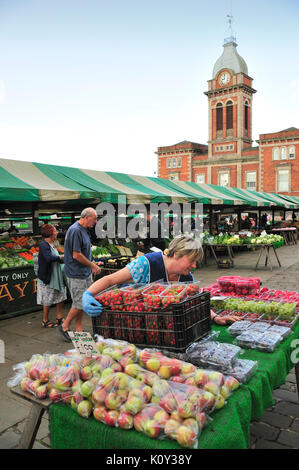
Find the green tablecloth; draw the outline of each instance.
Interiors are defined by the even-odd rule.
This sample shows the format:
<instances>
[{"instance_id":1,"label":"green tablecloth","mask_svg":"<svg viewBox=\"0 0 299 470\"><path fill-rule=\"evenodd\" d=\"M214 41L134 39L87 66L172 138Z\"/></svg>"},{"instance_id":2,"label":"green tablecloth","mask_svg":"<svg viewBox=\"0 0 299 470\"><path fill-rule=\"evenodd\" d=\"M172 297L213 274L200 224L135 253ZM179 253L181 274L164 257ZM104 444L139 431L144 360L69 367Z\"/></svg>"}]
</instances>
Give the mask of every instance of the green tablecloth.
<instances>
[{"instance_id":1,"label":"green tablecloth","mask_svg":"<svg viewBox=\"0 0 299 470\"><path fill-rule=\"evenodd\" d=\"M292 335L284 340L278 348L272 353L264 353L254 350L245 350L240 357L258 361L259 365L256 373L247 384L242 384L238 390L234 392L222 409L212 414L210 423L203 431L199 438L198 449L245 449L249 446L250 434L250 421L260 419L265 409L273 405L272 390L285 382L286 376L293 366L290 358L292 350L292 340L299 337L299 324L297 324ZM182 449L175 441L164 439L157 439L151 440L141 433L132 430L128 431L117 428L112 428L97 421L93 417L86 419L81 417L67 405L61 404L52 404L50 408L50 425L51 447L57 449ZM231 343L235 340L229 334L226 327L213 326L214 330L219 331L218 341Z\"/></svg>"}]
</instances>

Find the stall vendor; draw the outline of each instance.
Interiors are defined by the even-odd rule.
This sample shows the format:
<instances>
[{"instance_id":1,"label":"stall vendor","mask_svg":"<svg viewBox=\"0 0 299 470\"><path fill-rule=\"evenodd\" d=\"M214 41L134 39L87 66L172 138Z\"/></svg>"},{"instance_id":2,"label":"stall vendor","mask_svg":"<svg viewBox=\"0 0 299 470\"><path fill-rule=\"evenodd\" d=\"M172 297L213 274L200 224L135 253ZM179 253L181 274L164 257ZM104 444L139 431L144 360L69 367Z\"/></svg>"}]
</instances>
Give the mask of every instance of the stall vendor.
<instances>
[{"instance_id":1,"label":"stall vendor","mask_svg":"<svg viewBox=\"0 0 299 470\"><path fill-rule=\"evenodd\" d=\"M101 314L102 310L102 306L94 297L104 290L117 284L123 284L131 282L138 283L150 283L158 281L165 282L190 282L195 281L190 271L196 267L196 263L201 261L203 254L202 246L199 240L189 236L181 235L172 240L168 249L163 252L158 252L148 253L135 259L122 269L115 273L106 276L94 282L84 293L82 297L82 304L84 312L91 316L97 316ZM222 317L218 316L211 309L211 315L212 319L216 324L223 325L239 320L239 318L234 316L226 316Z\"/></svg>"}]
</instances>

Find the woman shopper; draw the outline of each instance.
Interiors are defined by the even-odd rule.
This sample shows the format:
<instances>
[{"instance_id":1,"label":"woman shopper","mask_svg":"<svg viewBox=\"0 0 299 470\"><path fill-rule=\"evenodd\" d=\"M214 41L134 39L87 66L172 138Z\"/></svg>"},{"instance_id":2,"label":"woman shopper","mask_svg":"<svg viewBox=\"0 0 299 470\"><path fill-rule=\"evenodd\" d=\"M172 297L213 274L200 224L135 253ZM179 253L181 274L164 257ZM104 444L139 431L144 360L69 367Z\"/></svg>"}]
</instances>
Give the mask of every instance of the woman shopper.
<instances>
[{"instance_id":1,"label":"woman shopper","mask_svg":"<svg viewBox=\"0 0 299 470\"><path fill-rule=\"evenodd\" d=\"M58 232L54 225L46 224L41 227L41 234L43 238L39 246L37 278L37 303L43 305L43 316L42 327L47 328L52 328L62 324L63 320L62 315L62 311L63 301L67 298L66 289L63 277L63 273L61 267L61 263L63 263L63 256L60 255L54 245ZM52 304L56 304L57 315L55 323L49 320L49 312Z\"/></svg>"},{"instance_id":2,"label":"woman shopper","mask_svg":"<svg viewBox=\"0 0 299 470\"><path fill-rule=\"evenodd\" d=\"M102 305L93 297L104 290L117 284L122 284L130 282L137 283L150 283L158 281L165 282L186 282L195 281L190 271L196 267L196 263L201 261L203 254L202 246L199 240L190 236L180 235L172 240L168 248L163 252L158 252L148 253L135 259L122 269L115 273L106 276L93 283L84 293L82 297L83 310L90 316L98 316L102 311ZM218 317L211 309L211 318L217 324L222 325L239 320L238 317L232 316Z\"/></svg>"}]
</instances>

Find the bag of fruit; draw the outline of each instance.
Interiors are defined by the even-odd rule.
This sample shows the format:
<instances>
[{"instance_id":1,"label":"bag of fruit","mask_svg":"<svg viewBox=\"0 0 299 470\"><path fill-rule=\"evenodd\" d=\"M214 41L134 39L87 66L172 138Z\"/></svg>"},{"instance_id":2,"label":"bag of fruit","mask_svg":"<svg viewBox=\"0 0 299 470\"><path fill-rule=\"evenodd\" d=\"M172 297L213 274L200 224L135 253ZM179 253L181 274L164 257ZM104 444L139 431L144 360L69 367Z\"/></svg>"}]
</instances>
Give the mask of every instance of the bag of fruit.
<instances>
[{"instance_id":1,"label":"bag of fruit","mask_svg":"<svg viewBox=\"0 0 299 470\"><path fill-rule=\"evenodd\" d=\"M145 404L149 402L152 396L152 388L139 380L132 377L125 373L119 372L114 374L108 373L103 373L101 377L98 381L91 395L91 400L93 407L93 414L94 418L110 426L117 427L124 429L129 429L133 428L133 422L134 416L142 410Z\"/></svg>"}]
</instances>

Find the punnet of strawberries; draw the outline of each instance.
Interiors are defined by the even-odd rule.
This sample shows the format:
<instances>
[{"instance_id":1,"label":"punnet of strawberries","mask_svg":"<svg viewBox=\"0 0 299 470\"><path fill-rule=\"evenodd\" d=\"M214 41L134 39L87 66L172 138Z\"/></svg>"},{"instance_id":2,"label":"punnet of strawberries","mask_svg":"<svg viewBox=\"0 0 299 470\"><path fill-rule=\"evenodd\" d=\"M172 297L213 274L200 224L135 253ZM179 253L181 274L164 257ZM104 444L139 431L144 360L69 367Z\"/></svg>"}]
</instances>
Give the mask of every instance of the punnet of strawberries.
<instances>
[{"instance_id":1,"label":"punnet of strawberries","mask_svg":"<svg viewBox=\"0 0 299 470\"><path fill-rule=\"evenodd\" d=\"M105 307L114 310L137 312L146 311L156 311L160 309L165 309L171 305L179 303L188 298L200 293L199 282L189 283L182 283L174 284L155 282L155 283L144 285L139 284L122 287L118 287L116 286L101 293L95 298Z\"/></svg>"}]
</instances>

